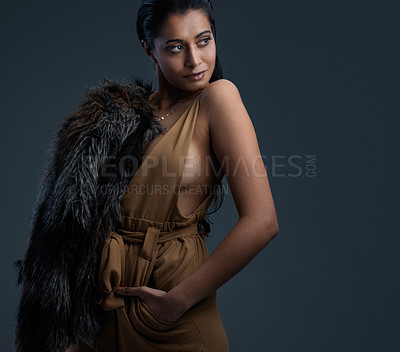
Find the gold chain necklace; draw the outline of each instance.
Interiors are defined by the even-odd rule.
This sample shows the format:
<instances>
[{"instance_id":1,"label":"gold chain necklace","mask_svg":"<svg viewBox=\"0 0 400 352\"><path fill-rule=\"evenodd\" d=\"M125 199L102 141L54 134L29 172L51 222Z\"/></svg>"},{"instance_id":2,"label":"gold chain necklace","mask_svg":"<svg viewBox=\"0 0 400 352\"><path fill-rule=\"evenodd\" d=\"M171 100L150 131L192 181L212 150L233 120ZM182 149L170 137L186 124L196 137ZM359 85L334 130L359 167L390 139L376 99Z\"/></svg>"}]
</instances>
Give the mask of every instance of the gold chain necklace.
<instances>
[{"instance_id":1,"label":"gold chain necklace","mask_svg":"<svg viewBox=\"0 0 400 352\"><path fill-rule=\"evenodd\" d=\"M158 118L155 120L159 121L163 120L171 114L172 114L178 105L182 102L188 99L183 99L179 101L175 104L175 105L167 114L162 116L154 115L154 116ZM154 94L157 92L153 93Z\"/></svg>"}]
</instances>

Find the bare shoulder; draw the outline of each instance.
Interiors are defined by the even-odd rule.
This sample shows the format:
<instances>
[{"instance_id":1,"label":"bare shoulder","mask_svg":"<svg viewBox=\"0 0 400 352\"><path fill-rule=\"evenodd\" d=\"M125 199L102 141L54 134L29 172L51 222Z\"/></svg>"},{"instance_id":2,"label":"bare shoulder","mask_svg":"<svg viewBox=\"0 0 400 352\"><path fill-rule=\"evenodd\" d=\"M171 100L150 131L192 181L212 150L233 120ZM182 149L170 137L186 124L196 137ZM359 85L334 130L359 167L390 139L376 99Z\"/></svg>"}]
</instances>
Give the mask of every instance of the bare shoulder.
<instances>
[{"instance_id":1,"label":"bare shoulder","mask_svg":"<svg viewBox=\"0 0 400 352\"><path fill-rule=\"evenodd\" d=\"M240 95L238 89L235 84L231 81L227 79L220 79L209 84L204 90L201 97L201 102L207 110L212 109L216 105L221 105L221 102L225 104L229 102L235 101L241 102Z\"/></svg>"},{"instance_id":2,"label":"bare shoulder","mask_svg":"<svg viewBox=\"0 0 400 352\"><path fill-rule=\"evenodd\" d=\"M218 93L219 92L223 93L226 92L231 92L237 90L237 88L235 84L231 81L227 79L220 79L218 80L213 82L208 84L208 85L205 89L205 91Z\"/></svg>"},{"instance_id":3,"label":"bare shoulder","mask_svg":"<svg viewBox=\"0 0 400 352\"><path fill-rule=\"evenodd\" d=\"M200 100L200 104L207 120L209 129L218 128L228 123L237 123L246 119L250 119L243 103L238 89L232 81L225 79L221 79L211 83L206 87L205 87Z\"/></svg>"}]
</instances>

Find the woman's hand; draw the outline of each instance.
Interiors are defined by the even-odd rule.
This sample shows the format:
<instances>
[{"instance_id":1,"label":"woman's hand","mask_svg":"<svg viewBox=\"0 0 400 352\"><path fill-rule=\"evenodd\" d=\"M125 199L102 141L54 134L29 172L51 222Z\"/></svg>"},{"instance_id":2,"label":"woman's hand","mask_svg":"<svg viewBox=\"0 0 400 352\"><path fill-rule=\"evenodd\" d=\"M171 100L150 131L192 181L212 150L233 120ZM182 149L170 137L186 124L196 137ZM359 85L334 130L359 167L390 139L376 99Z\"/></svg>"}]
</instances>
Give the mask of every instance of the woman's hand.
<instances>
[{"instance_id":1,"label":"woman's hand","mask_svg":"<svg viewBox=\"0 0 400 352\"><path fill-rule=\"evenodd\" d=\"M180 302L172 297L169 293L165 291L152 288L145 286L138 287L120 287L116 289L115 293L125 296L139 296L151 310L153 313L161 319L166 321L173 322L180 318L184 314L186 310Z\"/></svg>"}]
</instances>

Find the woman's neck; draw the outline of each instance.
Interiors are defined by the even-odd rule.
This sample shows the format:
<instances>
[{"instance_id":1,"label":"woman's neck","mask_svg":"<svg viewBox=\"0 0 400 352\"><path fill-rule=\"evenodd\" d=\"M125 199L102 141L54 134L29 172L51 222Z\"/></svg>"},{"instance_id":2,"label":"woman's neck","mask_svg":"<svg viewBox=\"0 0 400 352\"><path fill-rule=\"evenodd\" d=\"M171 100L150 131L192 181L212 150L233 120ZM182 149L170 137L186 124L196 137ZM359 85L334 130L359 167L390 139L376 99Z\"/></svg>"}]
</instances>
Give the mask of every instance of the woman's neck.
<instances>
[{"instance_id":1,"label":"woman's neck","mask_svg":"<svg viewBox=\"0 0 400 352\"><path fill-rule=\"evenodd\" d=\"M162 73L157 72L158 84L158 89L150 96L149 101L157 110L162 111L167 110L179 101L184 100L189 100L197 95L199 91L186 91L175 87L170 84L165 78Z\"/></svg>"}]
</instances>

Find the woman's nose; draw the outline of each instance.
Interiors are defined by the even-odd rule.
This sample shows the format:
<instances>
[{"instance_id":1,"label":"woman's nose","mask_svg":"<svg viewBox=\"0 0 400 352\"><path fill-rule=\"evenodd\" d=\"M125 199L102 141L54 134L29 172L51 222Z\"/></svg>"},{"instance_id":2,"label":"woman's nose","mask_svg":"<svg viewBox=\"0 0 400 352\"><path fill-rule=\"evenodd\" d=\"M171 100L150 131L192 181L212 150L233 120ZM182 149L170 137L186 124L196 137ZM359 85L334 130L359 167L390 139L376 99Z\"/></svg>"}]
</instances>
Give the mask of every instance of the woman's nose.
<instances>
[{"instance_id":1,"label":"woman's nose","mask_svg":"<svg viewBox=\"0 0 400 352\"><path fill-rule=\"evenodd\" d=\"M201 62L201 59L200 54L196 48L190 47L187 54L187 60L186 60L188 65L194 67L198 66Z\"/></svg>"}]
</instances>

